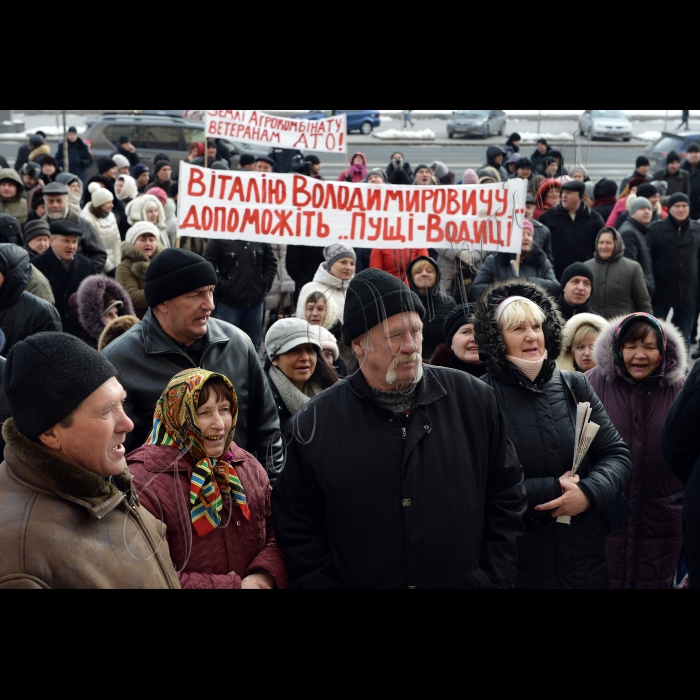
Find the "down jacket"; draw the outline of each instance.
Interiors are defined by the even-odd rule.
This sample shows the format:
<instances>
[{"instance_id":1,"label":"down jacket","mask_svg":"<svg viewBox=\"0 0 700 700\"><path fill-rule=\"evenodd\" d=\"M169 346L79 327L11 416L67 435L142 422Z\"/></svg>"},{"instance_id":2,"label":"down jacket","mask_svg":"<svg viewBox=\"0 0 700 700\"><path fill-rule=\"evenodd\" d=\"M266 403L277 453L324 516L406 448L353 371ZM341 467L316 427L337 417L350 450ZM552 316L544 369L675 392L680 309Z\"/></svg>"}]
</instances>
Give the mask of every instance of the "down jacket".
<instances>
[{"instance_id":1,"label":"down jacket","mask_svg":"<svg viewBox=\"0 0 700 700\"><path fill-rule=\"evenodd\" d=\"M237 505L230 509L230 500L226 498L222 520L224 524L231 518L227 527L222 527L202 538L195 533L190 520L190 487L194 461L186 454L180 453L177 447L157 446L144 446L127 456L127 463L134 478L134 483L144 507L167 526L167 542L183 589L240 589L242 579L253 573L263 571L274 579L278 589L289 588L289 581L285 560L274 536L270 501L271 487L265 471L253 456L233 444L226 460L234 467L244 488L251 515L250 522L245 518Z\"/></svg>"},{"instance_id":2,"label":"down jacket","mask_svg":"<svg viewBox=\"0 0 700 700\"><path fill-rule=\"evenodd\" d=\"M26 291L30 279L31 267L27 251L13 244L3 243L0 247L0 271L5 276L5 281L0 291L0 325L6 337L6 343L3 353L6 357L14 345L37 333L46 332L62 332L63 328L59 314L54 306Z\"/></svg>"},{"instance_id":3,"label":"down jacket","mask_svg":"<svg viewBox=\"0 0 700 700\"><path fill-rule=\"evenodd\" d=\"M522 532L522 516L525 506L521 469L505 434L502 414L492 392L477 380L462 372L425 366L424 378L417 384L416 404L402 427L397 415L379 407L361 371L316 396L295 416L287 430L287 464L272 494L273 518L278 541L285 552L293 582L300 588L391 589L467 589L512 588L517 574L516 547ZM339 430L339 426L353 426L348 430Z\"/></svg>"},{"instance_id":4,"label":"down jacket","mask_svg":"<svg viewBox=\"0 0 700 700\"><path fill-rule=\"evenodd\" d=\"M10 181L17 186L17 192L14 197L7 199L0 197L0 214L5 214L13 217L21 223L26 221L28 214L27 202L22 196L25 189L24 182L18 174L16 170L9 168L5 169L0 169L0 182L5 181Z\"/></svg>"},{"instance_id":5,"label":"down jacket","mask_svg":"<svg viewBox=\"0 0 700 700\"><path fill-rule=\"evenodd\" d=\"M599 335L610 323L597 314L585 313L580 313L569 319L563 329L562 342L562 351L557 362L557 368L561 370L565 370L570 372L579 371L575 364L573 352L573 345L574 339L579 329L585 325L591 326L596 329Z\"/></svg>"},{"instance_id":6,"label":"down jacket","mask_svg":"<svg viewBox=\"0 0 700 700\"><path fill-rule=\"evenodd\" d=\"M683 523L684 543L689 562L690 587L700 591L700 431L697 427L700 423L700 363L696 363L667 417L661 433L661 447L662 453L673 475L686 486L683 510Z\"/></svg>"},{"instance_id":7,"label":"down jacket","mask_svg":"<svg viewBox=\"0 0 700 700\"><path fill-rule=\"evenodd\" d=\"M543 287L550 295L557 297L561 291L561 287L554 273L553 267L542 249L537 243L533 243L532 250L521 260L520 274L516 275L513 264L516 260L516 254L498 253L487 258L470 289L470 296L473 301L477 301L494 282L515 278L527 279Z\"/></svg>"},{"instance_id":8,"label":"down jacket","mask_svg":"<svg viewBox=\"0 0 700 700\"><path fill-rule=\"evenodd\" d=\"M407 272L410 289L418 295L426 311L426 315L424 319L423 342L422 354L425 361L430 360L438 346L445 344L444 323L446 318L457 305L454 299L444 293L441 283L441 272L436 262L428 257L419 257L410 264ZM422 261L428 261L433 267L436 274L436 285L427 294L417 288L414 283L412 274L414 265Z\"/></svg>"},{"instance_id":9,"label":"down jacket","mask_svg":"<svg viewBox=\"0 0 700 700\"><path fill-rule=\"evenodd\" d=\"M139 319L143 318L148 310L148 306L145 295L146 273L152 260L130 243L124 241L122 245L122 260L116 271L116 281L126 290L130 297L136 314ZM163 251L163 247L159 245L156 250L156 256Z\"/></svg>"},{"instance_id":10,"label":"down jacket","mask_svg":"<svg viewBox=\"0 0 700 700\"><path fill-rule=\"evenodd\" d=\"M88 203L81 213L81 218L89 222L99 237L102 244L107 253L107 260L104 267L104 272L108 273L115 269L121 263L121 238L119 228L115 215L112 211L105 217L99 218L93 214L92 203Z\"/></svg>"},{"instance_id":11,"label":"down jacket","mask_svg":"<svg viewBox=\"0 0 700 700\"><path fill-rule=\"evenodd\" d=\"M545 312L544 333L549 358L558 358L562 347L562 319L553 300L538 286L526 281L512 280L494 285L477 304L475 323L476 340L488 365L488 373L482 380L493 388L506 419L506 432L514 445L524 470L528 504L525 520L525 536L519 547L519 573L516 589L607 589L610 584L606 562L605 537L611 533L605 511L611 508L629 480L632 468L629 450L613 425L587 379L579 373L568 374L572 391L552 359L546 361L534 384L506 360L506 347L494 311L502 301L511 296L522 296L532 300ZM577 402L590 402L593 410L592 421L602 427L579 472L581 489L590 502L590 510L573 518L570 526L560 524L549 514L535 511L535 507L559 498L562 494L560 478L571 469L574 452L574 418Z\"/></svg>"},{"instance_id":12,"label":"down jacket","mask_svg":"<svg viewBox=\"0 0 700 700\"><path fill-rule=\"evenodd\" d=\"M683 546L681 522L684 485L673 476L661 452L660 437L665 418L684 384L687 365L685 343L677 329L670 324L661 322L668 339L666 356L655 377L639 382L634 380L614 362L613 335L619 323L619 318L604 330L596 345L595 358L598 365L586 375L623 439L631 451L633 468L632 477L625 491L633 513L621 531L609 537L606 546L612 589L671 589Z\"/></svg>"}]
</instances>

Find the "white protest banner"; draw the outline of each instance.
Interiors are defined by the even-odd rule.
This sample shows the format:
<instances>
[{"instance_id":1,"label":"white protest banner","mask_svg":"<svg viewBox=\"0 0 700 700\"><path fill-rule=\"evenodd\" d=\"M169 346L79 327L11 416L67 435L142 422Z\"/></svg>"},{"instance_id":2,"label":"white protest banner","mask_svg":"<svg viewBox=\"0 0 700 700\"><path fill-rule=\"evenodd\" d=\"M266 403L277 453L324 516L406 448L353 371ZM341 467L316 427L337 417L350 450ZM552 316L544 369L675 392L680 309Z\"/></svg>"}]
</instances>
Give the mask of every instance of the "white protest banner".
<instances>
[{"instance_id":1,"label":"white protest banner","mask_svg":"<svg viewBox=\"0 0 700 700\"><path fill-rule=\"evenodd\" d=\"M388 186L319 181L302 175L212 170L182 162L180 171L179 210L179 235L292 245L325 246L342 241L356 247L389 249L416 248L453 248L520 253L526 201L527 182L518 178L500 184L444 187Z\"/></svg>"},{"instance_id":2,"label":"white protest banner","mask_svg":"<svg viewBox=\"0 0 700 700\"><path fill-rule=\"evenodd\" d=\"M206 133L208 137L227 139L267 147L334 153L347 153L347 115L343 114L329 118L316 120L294 119L272 116L256 110L206 110Z\"/></svg>"}]
</instances>

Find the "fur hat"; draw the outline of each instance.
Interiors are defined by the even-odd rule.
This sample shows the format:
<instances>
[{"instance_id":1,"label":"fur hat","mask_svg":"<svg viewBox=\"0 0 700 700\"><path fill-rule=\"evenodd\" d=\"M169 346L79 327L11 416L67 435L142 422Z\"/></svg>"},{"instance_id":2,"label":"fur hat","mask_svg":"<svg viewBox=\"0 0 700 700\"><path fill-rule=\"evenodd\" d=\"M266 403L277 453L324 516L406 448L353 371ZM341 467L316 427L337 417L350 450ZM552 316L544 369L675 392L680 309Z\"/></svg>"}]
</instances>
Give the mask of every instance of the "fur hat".
<instances>
[{"instance_id":1,"label":"fur hat","mask_svg":"<svg viewBox=\"0 0 700 700\"><path fill-rule=\"evenodd\" d=\"M112 158L118 169L129 168L130 164L129 160L124 156L120 154L113 156Z\"/></svg>"},{"instance_id":2,"label":"fur hat","mask_svg":"<svg viewBox=\"0 0 700 700\"><path fill-rule=\"evenodd\" d=\"M157 227L164 232L165 228L165 216L163 206L160 201L149 193L138 197L128 204L126 210L128 224L133 225L141 221L147 221L146 211L153 206L157 208L158 212L158 218Z\"/></svg>"},{"instance_id":3,"label":"fur hat","mask_svg":"<svg viewBox=\"0 0 700 700\"><path fill-rule=\"evenodd\" d=\"M100 158L97 162L97 166L99 174L102 175L112 169L116 168L117 166L113 159L109 158Z\"/></svg>"},{"instance_id":4,"label":"fur hat","mask_svg":"<svg viewBox=\"0 0 700 700\"><path fill-rule=\"evenodd\" d=\"M140 322L138 318L134 316L127 315L121 316L108 324L100 336L98 344L98 352L102 352L108 345L132 328L135 325Z\"/></svg>"},{"instance_id":5,"label":"fur hat","mask_svg":"<svg viewBox=\"0 0 700 700\"><path fill-rule=\"evenodd\" d=\"M561 370L566 370L572 372L576 371L573 353L573 343L576 335L581 327L586 325L591 326L595 329L599 335L608 327L609 323L606 319L595 314L585 313L581 313L572 317L566 324L563 330L563 344L562 351L557 361L557 368Z\"/></svg>"},{"instance_id":6,"label":"fur hat","mask_svg":"<svg viewBox=\"0 0 700 700\"><path fill-rule=\"evenodd\" d=\"M3 385L13 419L18 431L29 440L37 441L40 436L66 418L100 387L111 379L117 376L116 370L106 357L99 354L80 339L64 333L39 333L15 345L9 353L4 371Z\"/></svg>"},{"instance_id":7,"label":"fur hat","mask_svg":"<svg viewBox=\"0 0 700 700\"><path fill-rule=\"evenodd\" d=\"M100 207L103 205L114 201L114 196L108 189L104 188L98 183L93 183L89 185L88 190L91 195L91 200L93 207Z\"/></svg>"}]
</instances>

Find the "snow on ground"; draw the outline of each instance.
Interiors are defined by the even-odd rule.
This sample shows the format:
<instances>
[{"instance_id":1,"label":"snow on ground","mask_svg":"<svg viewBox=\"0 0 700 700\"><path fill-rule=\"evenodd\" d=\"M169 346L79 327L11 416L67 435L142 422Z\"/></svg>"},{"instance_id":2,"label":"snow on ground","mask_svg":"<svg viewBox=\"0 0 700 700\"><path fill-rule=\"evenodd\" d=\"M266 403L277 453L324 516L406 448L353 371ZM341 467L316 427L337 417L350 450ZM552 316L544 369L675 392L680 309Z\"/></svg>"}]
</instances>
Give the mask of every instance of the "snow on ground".
<instances>
[{"instance_id":1,"label":"snow on ground","mask_svg":"<svg viewBox=\"0 0 700 700\"><path fill-rule=\"evenodd\" d=\"M4 133L0 134L0 140L18 141L23 140L28 138L29 134L34 134L37 130L41 130L46 134L48 138L63 138L63 127L49 126L41 126L26 132L28 131L9 133ZM86 130L88 128L84 125L76 127L79 134L83 134Z\"/></svg>"},{"instance_id":2,"label":"snow on ground","mask_svg":"<svg viewBox=\"0 0 700 700\"><path fill-rule=\"evenodd\" d=\"M427 141L436 139L436 135L434 131L428 129L420 131L401 131L394 129L381 132L374 132L373 137L385 140L423 140Z\"/></svg>"},{"instance_id":3,"label":"snow on ground","mask_svg":"<svg viewBox=\"0 0 700 700\"><path fill-rule=\"evenodd\" d=\"M521 131L520 134L523 141L535 143L538 139L543 138L554 141L571 141L575 138L572 133L562 132L557 134L551 133L538 133Z\"/></svg>"},{"instance_id":4,"label":"snow on ground","mask_svg":"<svg viewBox=\"0 0 700 700\"><path fill-rule=\"evenodd\" d=\"M647 141L654 142L660 139L662 135L660 131L648 131L641 134L635 135L636 138L642 140Z\"/></svg>"}]
</instances>

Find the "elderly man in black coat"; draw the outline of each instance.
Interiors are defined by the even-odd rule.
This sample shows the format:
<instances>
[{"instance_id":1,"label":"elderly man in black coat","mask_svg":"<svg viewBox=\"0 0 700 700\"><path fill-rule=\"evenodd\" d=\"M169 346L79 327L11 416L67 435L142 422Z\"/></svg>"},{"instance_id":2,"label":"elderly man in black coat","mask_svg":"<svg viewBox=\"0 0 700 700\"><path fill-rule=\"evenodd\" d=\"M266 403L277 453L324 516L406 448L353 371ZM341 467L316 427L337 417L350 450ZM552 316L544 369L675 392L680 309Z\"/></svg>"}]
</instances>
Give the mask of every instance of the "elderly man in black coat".
<instances>
[{"instance_id":1,"label":"elderly man in black coat","mask_svg":"<svg viewBox=\"0 0 700 700\"><path fill-rule=\"evenodd\" d=\"M395 277L373 268L358 275L348 289L343 337L358 357L359 371L318 396L297 414L287 429L288 460L272 496L276 537L285 552L292 578L298 588L391 589L468 589L513 588L517 574L516 547L524 531L522 516L527 506L521 467L506 436L504 419L492 391L469 374L422 365L421 356L424 309L417 296Z\"/></svg>"}]
</instances>

